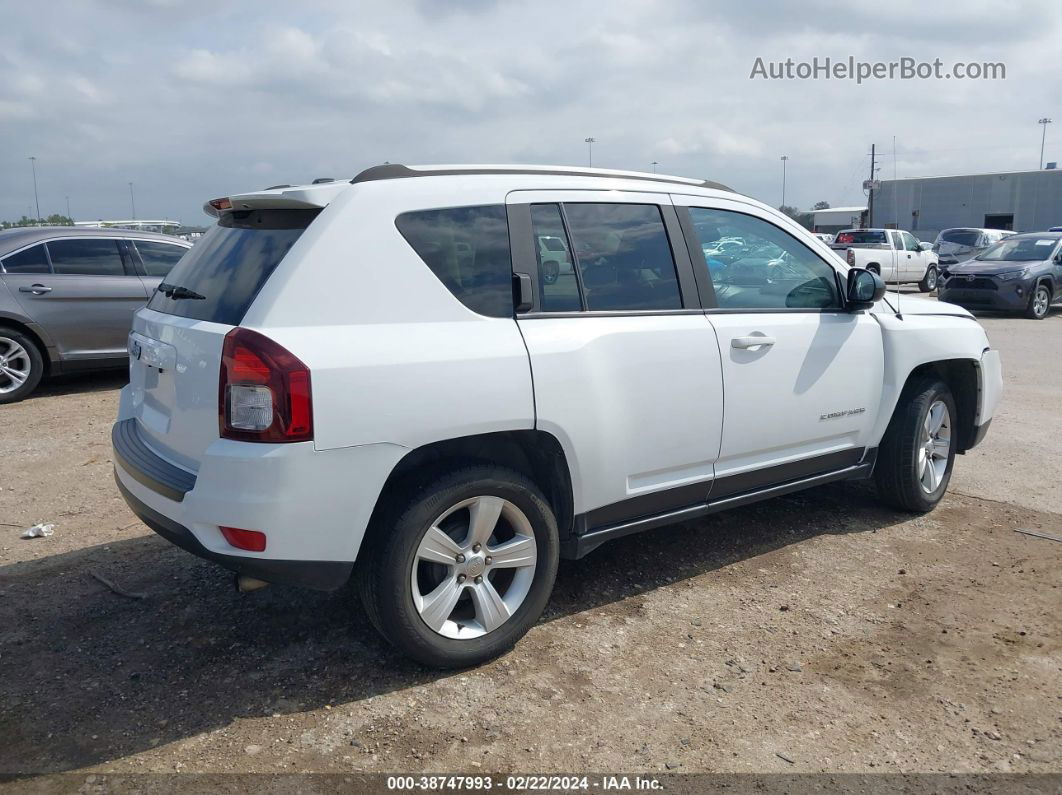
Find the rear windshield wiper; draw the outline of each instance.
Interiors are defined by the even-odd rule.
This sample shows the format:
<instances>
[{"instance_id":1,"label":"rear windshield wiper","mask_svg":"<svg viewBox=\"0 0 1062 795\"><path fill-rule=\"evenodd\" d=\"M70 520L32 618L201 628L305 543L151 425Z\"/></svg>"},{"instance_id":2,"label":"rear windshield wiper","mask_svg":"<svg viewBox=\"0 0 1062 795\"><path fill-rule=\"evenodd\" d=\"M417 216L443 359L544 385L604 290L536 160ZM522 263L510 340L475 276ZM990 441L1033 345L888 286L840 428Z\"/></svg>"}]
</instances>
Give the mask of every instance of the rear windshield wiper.
<instances>
[{"instance_id":1,"label":"rear windshield wiper","mask_svg":"<svg viewBox=\"0 0 1062 795\"><path fill-rule=\"evenodd\" d=\"M205 296L191 290L186 287L164 283L160 283L157 290L167 297L173 300L188 299L201 300L205 300Z\"/></svg>"}]
</instances>

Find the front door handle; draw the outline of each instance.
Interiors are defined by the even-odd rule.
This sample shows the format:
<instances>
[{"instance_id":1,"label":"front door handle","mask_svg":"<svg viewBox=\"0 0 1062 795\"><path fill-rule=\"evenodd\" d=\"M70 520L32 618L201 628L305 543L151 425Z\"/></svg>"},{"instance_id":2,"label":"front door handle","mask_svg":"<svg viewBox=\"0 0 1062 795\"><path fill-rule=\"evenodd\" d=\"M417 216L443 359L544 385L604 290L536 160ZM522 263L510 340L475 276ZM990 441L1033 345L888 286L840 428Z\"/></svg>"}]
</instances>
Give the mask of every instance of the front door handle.
<instances>
[{"instance_id":1,"label":"front door handle","mask_svg":"<svg viewBox=\"0 0 1062 795\"><path fill-rule=\"evenodd\" d=\"M775 338L761 335L751 335L753 336L737 337L732 339L731 346L737 349L749 349L761 347L769 347L775 345Z\"/></svg>"},{"instance_id":2,"label":"front door handle","mask_svg":"<svg viewBox=\"0 0 1062 795\"><path fill-rule=\"evenodd\" d=\"M34 284L30 286L23 286L19 287L19 292L26 293L31 293L35 295L41 295L52 291L52 288L41 284Z\"/></svg>"}]
</instances>

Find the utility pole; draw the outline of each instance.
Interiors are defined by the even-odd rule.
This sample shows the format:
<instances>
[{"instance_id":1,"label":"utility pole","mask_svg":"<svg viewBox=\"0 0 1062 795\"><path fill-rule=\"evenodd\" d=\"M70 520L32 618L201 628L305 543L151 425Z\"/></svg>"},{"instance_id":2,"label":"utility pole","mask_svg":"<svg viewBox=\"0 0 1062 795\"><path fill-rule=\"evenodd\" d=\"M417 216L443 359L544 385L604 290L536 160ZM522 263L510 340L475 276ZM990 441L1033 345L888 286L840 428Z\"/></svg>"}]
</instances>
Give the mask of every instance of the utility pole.
<instances>
[{"instance_id":1,"label":"utility pole","mask_svg":"<svg viewBox=\"0 0 1062 795\"><path fill-rule=\"evenodd\" d=\"M1048 124L1052 123L1052 119L1045 117L1038 120L1038 122L1043 128L1041 145L1040 160L1040 170L1043 170L1044 148L1046 133L1046 129Z\"/></svg>"},{"instance_id":2,"label":"utility pole","mask_svg":"<svg viewBox=\"0 0 1062 795\"><path fill-rule=\"evenodd\" d=\"M73 224L73 220L70 208L69 195L65 196L67 213L67 217Z\"/></svg>"},{"instance_id":3,"label":"utility pole","mask_svg":"<svg viewBox=\"0 0 1062 795\"><path fill-rule=\"evenodd\" d=\"M592 146L596 141L596 139L592 137L588 137L583 140L588 144L588 166L592 168Z\"/></svg>"},{"instance_id":4,"label":"utility pole","mask_svg":"<svg viewBox=\"0 0 1062 795\"><path fill-rule=\"evenodd\" d=\"M782 193L781 206L785 207L786 178L786 163L789 158L786 154L780 157L782 164Z\"/></svg>"},{"instance_id":5,"label":"utility pole","mask_svg":"<svg viewBox=\"0 0 1062 795\"><path fill-rule=\"evenodd\" d=\"M876 146L872 144L870 156L871 157L869 191L867 228L873 228L874 196L874 189L873 184L876 168Z\"/></svg>"},{"instance_id":6,"label":"utility pole","mask_svg":"<svg viewBox=\"0 0 1062 795\"><path fill-rule=\"evenodd\" d=\"M33 181L36 212L36 219L39 226L41 222L38 194L37 181L35 170L35 162L37 158L34 156L30 156L29 158L33 175Z\"/></svg>"},{"instance_id":7,"label":"utility pole","mask_svg":"<svg viewBox=\"0 0 1062 795\"><path fill-rule=\"evenodd\" d=\"M128 182L131 202L132 220L136 220L135 200L133 190L133 182Z\"/></svg>"},{"instance_id":8,"label":"utility pole","mask_svg":"<svg viewBox=\"0 0 1062 795\"><path fill-rule=\"evenodd\" d=\"M652 161L651 165L653 174L657 173L657 166L659 165L658 161Z\"/></svg>"}]
</instances>

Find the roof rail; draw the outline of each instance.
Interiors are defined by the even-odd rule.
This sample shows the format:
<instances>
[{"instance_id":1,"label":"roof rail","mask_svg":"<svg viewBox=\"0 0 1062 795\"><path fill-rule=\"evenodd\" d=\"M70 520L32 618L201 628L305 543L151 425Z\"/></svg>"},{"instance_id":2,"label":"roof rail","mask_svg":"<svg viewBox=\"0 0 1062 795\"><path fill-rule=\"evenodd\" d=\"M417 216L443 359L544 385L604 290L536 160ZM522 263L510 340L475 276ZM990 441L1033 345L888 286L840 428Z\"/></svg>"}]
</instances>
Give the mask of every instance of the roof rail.
<instances>
[{"instance_id":1,"label":"roof rail","mask_svg":"<svg viewBox=\"0 0 1062 795\"><path fill-rule=\"evenodd\" d=\"M367 168L353 178L350 183L355 184L373 181L432 176L475 175L525 175L580 176L638 180L676 184L734 192L731 188L714 181L632 172L572 167L483 166L420 168L411 168L405 165L388 163Z\"/></svg>"}]
</instances>

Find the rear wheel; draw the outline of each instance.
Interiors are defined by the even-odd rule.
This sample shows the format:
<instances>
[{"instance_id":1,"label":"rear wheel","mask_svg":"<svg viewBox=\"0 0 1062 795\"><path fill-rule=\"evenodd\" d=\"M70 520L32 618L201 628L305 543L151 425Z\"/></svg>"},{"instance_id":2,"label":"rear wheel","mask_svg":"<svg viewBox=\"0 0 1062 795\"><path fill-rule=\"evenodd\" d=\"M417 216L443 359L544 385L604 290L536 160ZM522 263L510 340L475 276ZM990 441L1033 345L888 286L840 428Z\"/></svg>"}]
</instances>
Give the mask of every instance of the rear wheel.
<instances>
[{"instance_id":1,"label":"rear wheel","mask_svg":"<svg viewBox=\"0 0 1062 795\"><path fill-rule=\"evenodd\" d=\"M1026 316L1029 318L1039 320L1046 318L1049 312L1052 299L1052 292L1048 285L1041 283L1036 286L1030 296L1029 304L1026 310Z\"/></svg>"},{"instance_id":2,"label":"rear wheel","mask_svg":"<svg viewBox=\"0 0 1062 795\"><path fill-rule=\"evenodd\" d=\"M923 278L918 285L920 292L931 292L936 289L938 281L938 272L936 266L930 266L927 270Z\"/></svg>"},{"instance_id":3,"label":"rear wheel","mask_svg":"<svg viewBox=\"0 0 1062 795\"><path fill-rule=\"evenodd\" d=\"M43 356L34 341L20 332L10 328L0 327L0 404L20 401L34 390L43 376L44 364Z\"/></svg>"},{"instance_id":4,"label":"rear wheel","mask_svg":"<svg viewBox=\"0 0 1062 795\"><path fill-rule=\"evenodd\" d=\"M552 261L542 263L542 277L545 284L552 285L559 279L559 263Z\"/></svg>"},{"instance_id":5,"label":"rear wheel","mask_svg":"<svg viewBox=\"0 0 1062 795\"><path fill-rule=\"evenodd\" d=\"M955 453L957 413L953 397L948 386L937 378L922 377L908 384L903 393L879 449L875 475L879 495L883 501L900 509L921 512L931 511L944 496L950 479Z\"/></svg>"},{"instance_id":6,"label":"rear wheel","mask_svg":"<svg viewBox=\"0 0 1062 795\"><path fill-rule=\"evenodd\" d=\"M881 271L879 265L875 263L872 263L867 266L867 270L880 276Z\"/></svg>"},{"instance_id":7,"label":"rear wheel","mask_svg":"<svg viewBox=\"0 0 1062 795\"><path fill-rule=\"evenodd\" d=\"M497 466L477 465L440 476L420 490L394 502L392 510L385 510L372 530L372 538L359 561L359 587L369 618L385 638L409 656L431 667L454 668L482 663L506 651L536 623L548 601L556 575L559 552L557 525L548 503L534 484L517 472Z\"/></svg>"}]
</instances>

